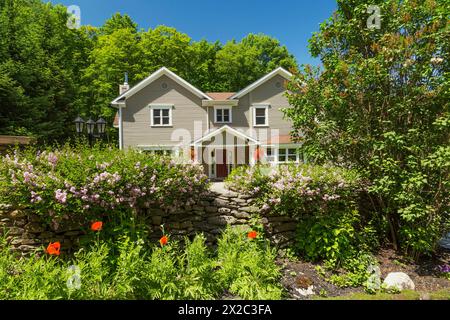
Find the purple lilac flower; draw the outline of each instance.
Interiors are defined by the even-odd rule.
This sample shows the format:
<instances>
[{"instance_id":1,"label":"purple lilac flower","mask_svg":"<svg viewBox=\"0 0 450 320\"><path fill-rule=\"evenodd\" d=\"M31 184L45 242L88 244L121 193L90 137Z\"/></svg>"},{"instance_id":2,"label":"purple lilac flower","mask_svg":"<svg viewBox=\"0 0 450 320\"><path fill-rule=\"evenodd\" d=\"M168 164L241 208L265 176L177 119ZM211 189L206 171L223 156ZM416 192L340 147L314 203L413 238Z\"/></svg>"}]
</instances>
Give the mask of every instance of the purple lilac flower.
<instances>
[{"instance_id":1,"label":"purple lilac flower","mask_svg":"<svg viewBox=\"0 0 450 320\"><path fill-rule=\"evenodd\" d=\"M50 153L47 158L47 159L49 163L52 167L55 167L58 161L58 158L54 153Z\"/></svg>"},{"instance_id":2,"label":"purple lilac flower","mask_svg":"<svg viewBox=\"0 0 450 320\"><path fill-rule=\"evenodd\" d=\"M55 199L59 202L63 204L65 204L67 200L67 194L66 192L59 189L55 191Z\"/></svg>"},{"instance_id":3,"label":"purple lilac flower","mask_svg":"<svg viewBox=\"0 0 450 320\"><path fill-rule=\"evenodd\" d=\"M25 183L29 183L32 177L32 174L26 171L26 172L23 173L24 181Z\"/></svg>"},{"instance_id":4,"label":"purple lilac flower","mask_svg":"<svg viewBox=\"0 0 450 320\"><path fill-rule=\"evenodd\" d=\"M449 265L445 264L447 265L442 265L438 267L440 272L443 273L450 273L450 265Z\"/></svg>"}]
</instances>

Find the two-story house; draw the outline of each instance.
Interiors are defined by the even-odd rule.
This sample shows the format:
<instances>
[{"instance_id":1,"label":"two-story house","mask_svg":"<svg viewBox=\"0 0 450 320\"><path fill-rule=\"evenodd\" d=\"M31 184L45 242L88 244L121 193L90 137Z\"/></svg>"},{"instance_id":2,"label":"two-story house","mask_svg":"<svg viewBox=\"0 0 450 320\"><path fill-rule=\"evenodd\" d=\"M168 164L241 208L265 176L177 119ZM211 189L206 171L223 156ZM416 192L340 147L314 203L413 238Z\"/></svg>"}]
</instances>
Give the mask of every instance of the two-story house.
<instances>
[{"instance_id":1,"label":"two-story house","mask_svg":"<svg viewBox=\"0 0 450 320\"><path fill-rule=\"evenodd\" d=\"M267 161L274 164L303 161L298 151L298 144L293 143L290 136L291 124L284 116L282 109L290 107L286 95L286 83L293 75L280 67L237 93L227 92L203 92L166 68L162 68L130 89L127 83L121 86L121 95L113 100L111 105L118 109L115 124L119 129L119 148L136 148L147 151L171 153L204 164L205 172L212 178L225 178L235 166L246 164L252 165L260 161Z\"/></svg>"}]
</instances>

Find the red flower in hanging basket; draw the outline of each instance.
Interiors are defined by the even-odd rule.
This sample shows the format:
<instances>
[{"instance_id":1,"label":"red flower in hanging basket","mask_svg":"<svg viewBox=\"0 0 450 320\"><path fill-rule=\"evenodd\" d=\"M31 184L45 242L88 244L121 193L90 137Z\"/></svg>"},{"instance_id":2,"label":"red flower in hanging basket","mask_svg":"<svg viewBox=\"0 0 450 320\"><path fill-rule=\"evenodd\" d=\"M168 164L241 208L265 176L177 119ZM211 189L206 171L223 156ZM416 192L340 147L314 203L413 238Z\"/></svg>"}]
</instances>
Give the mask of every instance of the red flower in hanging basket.
<instances>
[{"instance_id":1,"label":"red flower in hanging basket","mask_svg":"<svg viewBox=\"0 0 450 320\"><path fill-rule=\"evenodd\" d=\"M101 221L97 221L97 222L92 223L91 228L92 231L98 231L102 230L103 223Z\"/></svg>"},{"instance_id":2,"label":"red flower in hanging basket","mask_svg":"<svg viewBox=\"0 0 450 320\"><path fill-rule=\"evenodd\" d=\"M255 239L258 235L259 234L255 231L250 231L252 232L249 232L247 236L248 236L249 239Z\"/></svg>"},{"instance_id":3,"label":"red flower in hanging basket","mask_svg":"<svg viewBox=\"0 0 450 320\"><path fill-rule=\"evenodd\" d=\"M50 243L47 248L46 251L47 253L51 255L55 255L59 256L60 254L60 246L61 248L60 242L56 242L54 243Z\"/></svg>"},{"instance_id":4,"label":"red flower in hanging basket","mask_svg":"<svg viewBox=\"0 0 450 320\"><path fill-rule=\"evenodd\" d=\"M159 241L161 245L162 246L166 245L168 242L168 237L164 235Z\"/></svg>"}]
</instances>

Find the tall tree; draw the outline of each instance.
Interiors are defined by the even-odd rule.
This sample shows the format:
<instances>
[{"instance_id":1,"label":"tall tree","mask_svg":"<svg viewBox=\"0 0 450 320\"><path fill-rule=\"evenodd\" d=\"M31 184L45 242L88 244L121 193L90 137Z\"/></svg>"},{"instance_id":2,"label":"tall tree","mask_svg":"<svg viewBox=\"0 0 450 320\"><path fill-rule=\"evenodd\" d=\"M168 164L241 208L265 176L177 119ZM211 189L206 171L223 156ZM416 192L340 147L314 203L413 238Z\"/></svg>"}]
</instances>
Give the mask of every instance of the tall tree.
<instances>
[{"instance_id":1,"label":"tall tree","mask_svg":"<svg viewBox=\"0 0 450 320\"><path fill-rule=\"evenodd\" d=\"M287 115L293 120L296 136L304 136L304 149L319 161L328 160L360 168L372 182L370 190L389 229L389 233L394 246L400 245L405 251L415 256L433 251L445 225L449 223L450 187L450 36L449 22L450 6L449 1L355 0L339 0L336 15L322 24L320 30L310 41L311 54L322 59L323 71L306 66L297 76L291 87L290 103L295 107L287 111ZM368 6L378 5L378 9Z\"/></svg>"},{"instance_id":2,"label":"tall tree","mask_svg":"<svg viewBox=\"0 0 450 320\"><path fill-rule=\"evenodd\" d=\"M77 60L81 52L77 47L79 43L80 31L67 28L67 13L64 7L44 4L36 0L0 0L0 45L0 96L1 100L0 125L0 132L11 134L31 134L45 140L67 136L70 129L65 125L74 115L72 103L76 94L76 80L78 73L83 67L83 61Z\"/></svg>"},{"instance_id":3,"label":"tall tree","mask_svg":"<svg viewBox=\"0 0 450 320\"><path fill-rule=\"evenodd\" d=\"M297 64L293 55L289 53L286 47L281 45L279 41L266 35L260 34L250 34L240 42L232 41L225 44L223 48L217 53L216 64L216 72L218 76L217 90L232 91L236 91L241 89L271 71L278 67L283 67L287 69L296 68Z\"/></svg>"},{"instance_id":4,"label":"tall tree","mask_svg":"<svg viewBox=\"0 0 450 320\"><path fill-rule=\"evenodd\" d=\"M100 29L100 33L103 34L109 35L120 29L129 29L135 33L137 32L137 23L134 22L131 18L131 17L125 14L125 15L119 14L121 13L116 13L109 19L108 19Z\"/></svg>"}]
</instances>

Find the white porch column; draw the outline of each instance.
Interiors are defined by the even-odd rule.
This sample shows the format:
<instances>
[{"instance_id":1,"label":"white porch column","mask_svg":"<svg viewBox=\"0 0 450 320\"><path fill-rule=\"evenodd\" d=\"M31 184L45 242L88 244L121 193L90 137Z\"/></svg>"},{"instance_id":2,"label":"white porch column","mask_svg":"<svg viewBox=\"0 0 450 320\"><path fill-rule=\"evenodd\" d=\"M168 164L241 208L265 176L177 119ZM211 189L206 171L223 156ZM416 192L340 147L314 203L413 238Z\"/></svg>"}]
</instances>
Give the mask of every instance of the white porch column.
<instances>
[{"instance_id":1,"label":"white porch column","mask_svg":"<svg viewBox=\"0 0 450 320\"><path fill-rule=\"evenodd\" d=\"M256 162L254 158L255 152L258 145L257 145L253 143L251 144L249 144L249 164L251 167L255 166Z\"/></svg>"}]
</instances>

